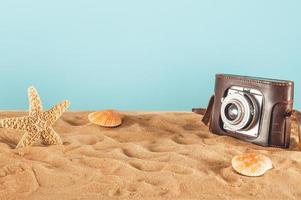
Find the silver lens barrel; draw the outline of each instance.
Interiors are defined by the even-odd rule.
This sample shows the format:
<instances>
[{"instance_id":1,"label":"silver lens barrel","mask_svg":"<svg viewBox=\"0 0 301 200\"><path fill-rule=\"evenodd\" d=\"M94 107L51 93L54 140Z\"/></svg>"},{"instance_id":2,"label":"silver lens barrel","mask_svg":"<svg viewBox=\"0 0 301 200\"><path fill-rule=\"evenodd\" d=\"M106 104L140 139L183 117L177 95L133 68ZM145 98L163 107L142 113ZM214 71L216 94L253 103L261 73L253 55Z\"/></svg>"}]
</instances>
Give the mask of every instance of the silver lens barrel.
<instances>
[{"instance_id":1,"label":"silver lens barrel","mask_svg":"<svg viewBox=\"0 0 301 200\"><path fill-rule=\"evenodd\" d=\"M237 92L235 93L230 94L223 99L221 107L221 118L224 124L227 128L228 129L232 131L236 131L248 129L253 123L256 119L255 118L257 114L258 109L257 107L256 100L250 95L245 94ZM231 115L231 117L228 116Z\"/></svg>"}]
</instances>

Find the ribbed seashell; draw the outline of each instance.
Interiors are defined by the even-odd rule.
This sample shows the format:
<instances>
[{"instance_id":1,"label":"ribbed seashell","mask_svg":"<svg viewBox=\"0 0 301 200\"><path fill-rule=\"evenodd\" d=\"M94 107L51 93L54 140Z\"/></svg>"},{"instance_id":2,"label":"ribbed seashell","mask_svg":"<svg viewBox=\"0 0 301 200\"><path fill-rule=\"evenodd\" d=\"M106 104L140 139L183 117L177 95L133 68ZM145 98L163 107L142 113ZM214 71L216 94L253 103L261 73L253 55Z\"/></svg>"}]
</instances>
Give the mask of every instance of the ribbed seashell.
<instances>
[{"instance_id":1,"label":"ribbed seashell","mask_svg":"<svg viewBox=\"0 0 301 200\"><path fill-rule=\"evenodd\" d=\"M261 154L253 153L245 153L247 154L238 155L232 158L232 166L234 170L240 174L247 176L260 176L264 174L268 170L273 168L272 161L267 157Z\"/></svg>"},{"instance_id":2,"label":"ribbed seashell","mask_svg":"<svg viewBox=\"0 0 301 200\"><path fill-rule=\"evenodd\" d=\"M122 119L120 115L117 111L113 110L103 110L101 111L97 111L89 114L88 117L89 121L95 124L105 127L116 127L122 124Z\"/></svg>"}]
</instances>

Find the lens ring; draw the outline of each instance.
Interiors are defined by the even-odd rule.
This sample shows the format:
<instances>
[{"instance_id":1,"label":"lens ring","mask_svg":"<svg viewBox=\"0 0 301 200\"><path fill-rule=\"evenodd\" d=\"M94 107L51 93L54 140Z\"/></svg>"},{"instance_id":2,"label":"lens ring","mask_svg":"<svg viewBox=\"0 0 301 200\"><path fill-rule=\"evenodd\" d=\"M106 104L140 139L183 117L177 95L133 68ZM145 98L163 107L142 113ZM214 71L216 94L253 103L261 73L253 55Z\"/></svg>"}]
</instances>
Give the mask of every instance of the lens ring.
<instances>
[{"instance_id":1,"label":"lens ring","mask_svg":"<svg viewBox=\"0 0 301 200\"><path fill-rule=\"evenodd\" d=\"M244 129L248 129L250 128L256 123L258 119L259 111L258 104L256 100L253 96L248 94L247 92L245 95L250 102L250 104L252 108L251 110L252 112L251 111L252 118L249 122L246 128Z\"/></svg>"},{"instance_id":2,"label":"lens ring","mask_svg":"<svg viewBox=\"0 0 301 200\"><path fill-rule=\"evenodd\" d=\"M226 96L222 103L221 108L221 117L223 122L226 127L233 131L236 131L244 129L249 124L252 119L253 106L250 105L252 102L247 99L249 97L244 96L244 95L237 92ZM239 106L241 110L241 114L240 117L233 121L229 120L226 115L225 110L227 105L232 104L230 103L234 103Z\"/></svg>"}]
</instances>

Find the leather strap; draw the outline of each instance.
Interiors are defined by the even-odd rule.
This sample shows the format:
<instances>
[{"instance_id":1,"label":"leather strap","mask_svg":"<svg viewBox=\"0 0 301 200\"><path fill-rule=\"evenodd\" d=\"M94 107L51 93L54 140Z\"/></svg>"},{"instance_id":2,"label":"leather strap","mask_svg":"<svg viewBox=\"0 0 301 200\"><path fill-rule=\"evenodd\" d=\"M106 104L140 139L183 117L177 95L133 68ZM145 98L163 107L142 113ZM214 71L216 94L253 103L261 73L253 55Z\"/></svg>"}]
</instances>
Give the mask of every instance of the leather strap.
<instances>
[{"instance_id":1,"label":"leather strap","mask_svg":"<svg viewBox=\"0 0 301 200\"><path fill-rule=\"evenodd\" d=\"M205 108L192 108L192 112L196 113L197 114L204 115L205 114L207 109Z\"/></svg>"},{"instance_id":2,"label":"leather strap","mask_svg":"<svg viewBox=\"0 0 301 200\"><path fill-rule=\"evenodd\" d=\"M295 111L294 109L293 114L295 117L297 122L298 130L299 144L301 141L301 112L296 110Z\"/></svg>"},{"instance_id":3,"label":"leather strap","mask_svg":"<svg viewBox=\"0 0 301 200\"><path fill-rule=\"evenodd\" d=\"M194 108L193 107L192 112L196 112L195 113L203 115L202 121L206 126L210 122L212 114L212 111L214 103L214 96L213 94L210 98L207 108L208 109L200 108Z\"/></svg>"},{"instance_id":4,"label":"leather strap","mask_svg":"<svg viewBox=\"0 0 301 200\"><path fill-rule=\"evenodd\" d=\"M211 121L212 111L214 103L214 95L212 95L209 101L208 105L206 109L202 108L194 108L193 107L192 112L203 115L202 121L206 126ZM292 114L295 116L297 123L298 129L298 133L299 143L301 143L301 112L297 110L293 110ZM287 119L287 124L291 124L290 123L288 120L290 120L290 116L288 116ZM289 127L290 129L290 126Z\"/></svg>"}]
</instances>

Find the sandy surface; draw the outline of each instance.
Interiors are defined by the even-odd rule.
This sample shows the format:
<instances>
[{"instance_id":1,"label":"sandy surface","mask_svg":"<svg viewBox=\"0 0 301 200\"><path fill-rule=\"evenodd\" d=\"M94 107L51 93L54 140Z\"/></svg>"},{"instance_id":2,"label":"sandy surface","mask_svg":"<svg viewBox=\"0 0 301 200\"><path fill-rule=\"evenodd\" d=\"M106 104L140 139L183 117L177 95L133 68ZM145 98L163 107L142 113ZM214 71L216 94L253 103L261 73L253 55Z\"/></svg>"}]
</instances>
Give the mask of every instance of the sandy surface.
<instances>
[{"instance_id":1,"label":"sandy surface","mask_svg":"<svg viewBox=\"0 0 301 200\"><path fill-rule=\"evenodd\" d=\"M21 137L22 132L5 129L0 129L0 199L117 199L121 198L128 199L232 199L301 199L301 152L297 151L296 136L296 131L293 132L291 148L287 150L272 148L265 148L250 144L225 136L217 136L208 132L207 128L200 121L200 116L192 113L170 112L123 112L124 122L122 126L113 129L100 127L90 124L87 119L88 112L69 112L56 122L54 128L62 137L64 144L59 146L51 146L45 147L40 144L18 150L14 148ZM234 155L251 151L260 152L272 159L274 168L261 177L253 178L241 176L234 172L231 166L231 160ZM0 112L0 118L25 115L27 113L15 112Z\"/></svg>"}]
</instances>

